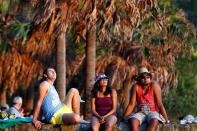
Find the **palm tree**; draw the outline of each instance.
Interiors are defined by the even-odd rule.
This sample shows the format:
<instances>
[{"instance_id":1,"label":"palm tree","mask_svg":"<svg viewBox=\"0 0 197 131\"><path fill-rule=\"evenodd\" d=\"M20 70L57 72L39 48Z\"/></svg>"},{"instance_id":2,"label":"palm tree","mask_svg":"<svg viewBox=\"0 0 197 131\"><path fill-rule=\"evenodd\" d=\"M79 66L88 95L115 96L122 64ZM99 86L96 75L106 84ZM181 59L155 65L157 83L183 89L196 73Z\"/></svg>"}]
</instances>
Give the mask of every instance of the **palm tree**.
<instances>
[{"instance_id":1,"label":"palm tree","mask_svg":"<svg viewBox=\"0 0 197 131\"><path fill-rule=\"evenodd\" d=\"M0 103L3 104L7 103L6 99L6 95L7 91L6 89L1 87L1 91L0 89L1 94L0 99Z\"/></svg>"},{"instance_id":2,"label":"palm tree","mask_svg":"<svg viewBox=\"0 0 197 131\"><path fill-rule=\"evenodd\" d=\"M75 10L77 6L77 0L72 1L68 2L65 0L61 1L58 3L57 4L55 0L43 0L43 2L41 2L39 7L40 7L35 19L35 23L41 25L44 21L44 23L50 18L54 18L55 13L56 13L56 17L54 21L54 25L52 26L56 26L56 31L57 29L56 35L57 33L56 54L56 64L57 76L56 87L60 97L61 101L63 101L65 100L66 90L66 59L66 39L65 41L66 36L66 32L71 19L72 14L73 10ZM41 16L40 13L42 13ZM44 9L44 14L43 12ZM52 20L51 23L53 22ZM44 4L44 8L43 7Z\"/></svg>"},{"instance_id":3,"label":"palm tree","mask_svg":"<svg viewBox=\"0 0 197 131\"><path fill-rule=\"evenodd\" d=\"M61 32L58 37L57 39L56 48L57 48L56 51L56 68L57 76L56 83L56 87L60 97L61 101L64 101L65 100L66 88L65 90L66 82L66 55L65 56L66 52L66 47L65 32Z\"/></svg>"},{"instance_id":4,"label":"palm tree","mask_svg":"<svg viewBox=\"0 0 197 131\"><path fill-rule=\"evenodd\" d=\"M68 26L70 22L73 11L74 10L75 10L77 6L78 0L70 1L71 2L62 1L62 2L58 4L59 10L60 19L57 23L59 29L58 33L59 35L57 39L57 44L56 46L57 50L56 65L57 75L57 79L56 84L58 92L60 96L61 101L63 101L65 100L66 90L66 55L66 33Z\"/></svg>"},{"instance_id":5,"label":"palm tree","mask_svg":"<svg viewBox=\"0 0 197 131\"><path fill-rule=\"evenodd\" d=\"M86 98L85 115L85 119L90 119L91 117L91 100L92 94L91 96L91 91L93 88L95 75L96 57L96 7L94 7L91 15L89 23L90 27L89 31L87 32L87 36L86 53L86 87L85 94Z\"/></svg>"}]
</instances>

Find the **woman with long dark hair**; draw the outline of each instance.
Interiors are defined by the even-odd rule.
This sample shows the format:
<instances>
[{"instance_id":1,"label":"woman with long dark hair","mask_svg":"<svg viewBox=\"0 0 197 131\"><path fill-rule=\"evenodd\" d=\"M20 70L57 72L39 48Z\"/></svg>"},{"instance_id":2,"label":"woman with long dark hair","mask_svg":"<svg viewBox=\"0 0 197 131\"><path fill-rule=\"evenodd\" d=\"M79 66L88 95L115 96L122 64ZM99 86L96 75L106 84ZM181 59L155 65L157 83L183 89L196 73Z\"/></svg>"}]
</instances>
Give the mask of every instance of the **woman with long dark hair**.
<instances>
[{"instance_id":1,"label":"woman with long dark hair","mask_svg":"<svg viewBox=\"0 0 197 131\"><path fill-rule=\"evenodd\" d=\"M113 126L114 125L115 125L117 121L117 117L115 116L116 112L117 100L117 94L115 89L111 89L108 83L108 77L104 74L102 73L98 75L95 81L94 87L92 91L92 96L93 94L92 101L92 110L93 116L91 122L93 131L98 131L100 127L101 124L105 124L105 130L107 131L111 131Z\"/></svg>"}]
</instances>

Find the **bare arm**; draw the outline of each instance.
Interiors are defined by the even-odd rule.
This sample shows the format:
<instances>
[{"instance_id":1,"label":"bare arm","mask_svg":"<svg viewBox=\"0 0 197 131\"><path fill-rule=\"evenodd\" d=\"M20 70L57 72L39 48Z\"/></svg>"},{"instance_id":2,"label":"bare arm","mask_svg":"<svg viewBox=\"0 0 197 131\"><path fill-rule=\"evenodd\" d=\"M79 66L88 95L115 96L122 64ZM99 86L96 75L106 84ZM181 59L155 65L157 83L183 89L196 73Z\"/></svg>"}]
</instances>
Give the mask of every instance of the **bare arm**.
<instances>
[{"instance_id":1,"label":"bare arm","mask_svg":"<svg viewBox=\"0 0 197 131\"><path fill-rule=\"evenodd\" d=\"M37 104L35 108L35 110L33 116L33 122L36 128L39 129L41 128L41 123L42 122L38 121L38 116L40 112L41 106L44 98L48 90L48 88L49 84L46 82L44 82L40 84L39 89L39 98L37 102Z\"/></svg>"},{"instance_id":2,"label":"bare arm","mask_svg":"<svg viewBox=\"0 0 197 131\"><path fill-rule=\"evenodd\" d=\"M125 117L131 114L135 106L136 102L136 95L137 89L137 85L134 85L132 88L131 93L129 105L127 107L123 115Z\"/></svg>"},{"instance_id":3,"label":"bare arm","mask_svg":"<svg viewBox=\"0 0 197 131\"><path fill-rule=\"evenodd\" d=\"M161 114L165 119L167 121L168 121L168 117L166 111L162 102L161 91L161 90L160 86L156 83L154 83L153 86L154 95L156 99L157 105L159 109Z\"/></svg>"},{"instance_id":4,"label":"bare arm","mask_svg":"<svg viewBox=\"0 0 197 131\"><path fill-rule=\"evenodd\" d=\"M100 119L102 119L102 117L97 113L95 103L95 98L92 98L91 103L91 108L93 115Z\"/></svg>"},{"instance_id":5,"label":"bare arm","mask_svg":"<svg viewBox=\"0 0 197 131\"><path fill-rule=\"evenodd\" d=\"M115 113L116 112L117 102L117 94L115 89L113 89L112 92L111 96L112 95L113 106L111 111L104 116L103 117L105 118Z\"/></svg>"}]
</instances>

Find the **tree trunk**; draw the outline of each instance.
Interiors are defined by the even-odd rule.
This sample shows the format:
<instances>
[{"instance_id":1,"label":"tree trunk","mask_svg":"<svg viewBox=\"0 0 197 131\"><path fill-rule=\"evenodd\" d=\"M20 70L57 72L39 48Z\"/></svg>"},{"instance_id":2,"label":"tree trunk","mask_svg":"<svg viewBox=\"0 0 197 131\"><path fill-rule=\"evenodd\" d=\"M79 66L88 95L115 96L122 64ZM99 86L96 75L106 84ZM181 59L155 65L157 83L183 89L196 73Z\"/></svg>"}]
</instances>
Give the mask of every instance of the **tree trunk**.
<instances>
[{"instance_id":1,"label":"tree trunk","mask_svg":"<svg viewBox=\"0 0 197 131\"><path fill-rule=\"evenodd\" d=\"M34 88L32 84L27 90L27 94L26 99L27 99L26 102L25 107L32 110L34 105Z\"/></svg>"},{"instance_id":2,"label":"tree trunk","mask_svg":"<svg viewBox=\"0 0 197 131\"><path fill-rule=\"evenodd\" d=\"M85 119L87 120L91 118L91 91L93 87L94 83L95 73L95 67L96 63L95 59L96 55L96 48L95 50L96 43L95 45L96 37L95 39L96 35L96 26L95 26L88 32L87 37L86 54L86 87L85 94L86 98L85 113Z\"/></svg>"},{"instance_id":3,"label":"tree trunk","mask_svg":"<svg viewBox=\"0 0 197 131\"><path fill-rule=\"evenodd\" d=\"M6 99L6 89L2 88L0 91L0 104L5 104L7 102Z\"/></svg>"},{"instance_id":4,"label":"tree trunk","mask_svg":"<svg viewBox=\"0 0 197 131\"><path fill-rule=\"evenodd\" d=\"M57 91L60 97L60 100L63 102L65 100L66 90L66 60L65 62L66 56L66 47L65 32L63 32L58 36L56 46L57 50L56 59L56 73L57 71L56 87Z\"/></svg>"}]
</instances>

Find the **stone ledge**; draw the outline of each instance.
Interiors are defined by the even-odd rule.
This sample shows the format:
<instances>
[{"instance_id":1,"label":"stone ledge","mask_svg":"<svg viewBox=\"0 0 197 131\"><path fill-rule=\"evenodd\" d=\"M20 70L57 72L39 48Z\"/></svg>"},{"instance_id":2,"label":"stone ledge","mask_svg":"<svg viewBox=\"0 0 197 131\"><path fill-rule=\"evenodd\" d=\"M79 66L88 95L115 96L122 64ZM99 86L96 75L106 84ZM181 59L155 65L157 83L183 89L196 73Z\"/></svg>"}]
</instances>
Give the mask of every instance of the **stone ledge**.
<instances>
[{"instance_id":1,"label":"stone ledge","mask_svg":"<svg viewBox=\"0 0 197 131\"><path fill-rule=\"evenodd\" d=\"M157 130L158 131L197 131L197 124L189 124L181 125L176 123L172 123L170 124L160 124ZM128 124L121 122L119 126L120 129L123 129L123 131L130 131L130 129L128 125ZM146 125L142 125L141 131L146 131Z\"/></svg>"},{"instance_id":2,"label":"stone ledge","mask_svg":"<svg viewBox=\"0 0 197 131\"><path fill-rule=\"evenodd\" d=\"M40 130L43 131L49 131L47 130L54 131L91 131L90 124L86 124L72 125L58 125L44 124ZM184 125L176 124L169 124L167 125L159 125L159 127L157 131L197 131L197 124L188 124ZM24 123L13 127L4 129L0 129L0 131L37 131L33 125L34 124L28 123ZM119 126L115 126L113 127L113 131L128 131L130 130L128 125L125 123L120 122Z\"/></svg>"}]
</instances>

